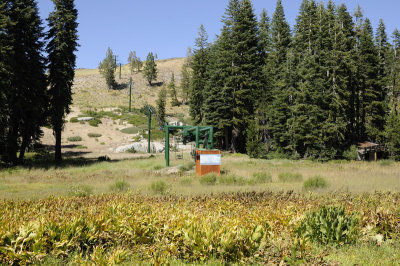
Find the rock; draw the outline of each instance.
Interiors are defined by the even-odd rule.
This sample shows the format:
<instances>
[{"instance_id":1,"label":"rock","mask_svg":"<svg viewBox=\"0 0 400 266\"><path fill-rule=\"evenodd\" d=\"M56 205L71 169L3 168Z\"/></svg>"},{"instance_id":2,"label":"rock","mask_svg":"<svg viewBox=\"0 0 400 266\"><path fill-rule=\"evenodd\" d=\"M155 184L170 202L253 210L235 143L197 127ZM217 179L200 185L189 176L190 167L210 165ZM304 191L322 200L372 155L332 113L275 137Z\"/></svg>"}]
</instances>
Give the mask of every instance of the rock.
<instances>
[{"instance_id":1,"label":"rock","mask_svg":"<svg viewBox=\"0 0 400 266\"><path fill-rule=\"evenodd\" d=\"M116 152L121 153L126 152L131 149L134 148L136 152L147 152L148 146L148 145L147 141L142 141L140 142L136 142L128 145L117 147L115 150ZM153 153L160 153L164 151L164 145L158 142L151 142L150 148Z\"/></svg>"},{"instance_id":2,"label":"rock","mask_svg":"<svg viewBox=\"0 0 400 266\"><path fill-rule=\"evenodd\" d=\"M78 117L78 119L77 117L78 121L87 121L94 120L94 117Z\"/></svg>"}]
</instances>

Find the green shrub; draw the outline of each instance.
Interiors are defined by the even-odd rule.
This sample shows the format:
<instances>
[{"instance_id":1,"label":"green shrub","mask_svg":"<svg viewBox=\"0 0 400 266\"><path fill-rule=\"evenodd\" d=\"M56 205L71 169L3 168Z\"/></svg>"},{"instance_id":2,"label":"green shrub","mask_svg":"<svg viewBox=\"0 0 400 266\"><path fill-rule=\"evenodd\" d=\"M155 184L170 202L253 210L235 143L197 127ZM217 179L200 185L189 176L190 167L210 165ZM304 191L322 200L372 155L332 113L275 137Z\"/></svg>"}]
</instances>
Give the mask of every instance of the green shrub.
<instances>
[{"instance_id":1,"label":"green shrub","mask_svg":"<svg viewBox=\"0 0 400 266\"><path fill-rule=\"evenodd\" d=\"M163 168L163 166L161 165L156 165L152 168L155 170L159 170Z\"/></svg>"},{"instance_id":2,"label":"green shrub","mask_svg":"<svg viewBox=\"0 0 400 266\"><path fill-rule=\"evenodd\" d=\"M192 185L193 181L193 178L191 177L184 177L180 180L180 184L184 186L188 186Z\"/></svg>"},{"instance_id":3,"label":"green shrub","mask_svg":"<svg viewBox=\"0 0 400 266\"><path fill-rule=\"evenodd\" d=\"M94 119L89 121L89 125L94 127L98 127L99 124L101 124L101 120L100 120L96 118Z\"/></svg>"},{"instance_id":4,"label":"green shrub","mask_svg":"<svg viewBox=\"0 0 400 266\"><path fill-rule=\"evenodd\" d=\"M132 147L125 151L128 153L136 153L137 152L134 147L133 145Z\"/></svg>"},{"instance_id":5,"label":"green shrub","mask_svg":"<svg viewBox=\"0 0 400 266\"><path fill-rule=\"evenodd\" d=\"M312 212L306 215L306 218L302 220L300 226L296 229L296 233L299 237L308 238L312 241L322 244L336 244L340 245L353 243L357 240L358 234L358 217L353 213L350 215L346 214L343 206L323 206L317 211Z\"/></svg>"},{"instance_id":6,"label":"green shrub","mask_svg":"<svg viewBox=\"0 0 400 266\"><path fill-rule=\"evenodd\" d=\"M118 180L120 181L117 181L113 184L110 187L111 190L115 192L124 192L129 190L130 186L130 185L127 181L123 180Z\"/></svg>"},{"instance_id":7,"label":"green shrub","mask_svg":"<svg viewBox=\"0 0 400 266\"><path fill-rule=\"evenodd\" d=\"M381 160L379 163L380 166L389 166L395 162L392 160Z\"/></svg>"},{"instance_id":8,"label":"green shrub","mask_svg":"<svg viewBox=\"0 0 400 266\"><path fill-rule=\"evenodd\" d=\"M328 183L324 177L320 176L316 175L318 176L309 177L303 184L303 189L308 190L328 187Z\"/></svg>"},{"instance_id":9,"label":"green shrub","mask_svg":"<svg viewBox=\"0 0 400 266\"><path fill-rule=\"evenodd\" d=\"M272 182L272 175L270 173L264 172L255 172L257 173L253 173L251 181L251 183L256 184Z\"/></svg>"},{"instance_id":10,"label":"green shrub","mask_svg":"<svg viewBox=\"0 0 400 266\"><path fill-rule=\"evenodd\" d=\"M97 138L102 136L102 134L94 133L88 133L88 137L93 138Z\"/></svg>"},{"instance_id":11,"label":"green shrub","mask_svg":"<svg viewBox=\"0 0 400 266\"><path fill-rule=\"evenodd\" d=\"M152 182L151 187L150 187L153 193L158 194L164 195L168 193L168 186L165 181L161 180L156 181Z\"/></svg>"},{"instance_id":12,"label":"green shrub","mask_svg":"<svg viewBox=\"0 0 400 266\"><path fill-rule=\"evenodd\" d=\"M88 147L87 146L79 145L75 147L78 149L87 149Z\"/></svg>"},{"instance_id":13,"label":"green shrub","mask_svg":"<svg viewBox=\"0 0 400 266\"><path fill-rule=\"evenodd\" d=\"M200 177L200 184L205 185L215 185L215 184L217 180L217 175L214 173L211 173L204 175Z\"/></svg>"},{"instance_id":14,"label":"green shrub","mask_svg":"<svg viewBox=\"0 0 400 266\"><path fill-rule=\"evenodd\" d=\"M68 137L67 140L71 142L83 141L81 140L83 139L79 136L71 136L73 137Z\"/></svg>"},{"instance_id":15,"label":"green shrub","mask_svg":"<svg viewBox=\"0 0 400 266\"><path fill-rule=\"evenodd\" d=\"M351 147L347 150L343 152L343 158L345 158L347 160L357 160L358 158L358 154L357 147L355 145L351 145Z\"/></svg>"},{"instance_id":16,"label":"green shrub","mask_svg":"<svg viewBox=\"0 0 400 266\"><path fill-rule=\"evenodd\" d=\"M228 174L230 175L221 175L219 179L219 183L221 184L228 185L245 185L247 182L245 178L241 176L239 176L232 174Z\"/></svg>"},{"instance_id":17,"label":"green shrub","mask_svg":"<svg viewBox=\"0 0 400 266\"><path fill-rule=\"evenodd\" d=\"M301 174L299 173L283 172L285 173L281 173L278 175L278 179L282 182L301 182L303 179Z\"/></svg>"},{"instance_id":18,"label":"green shrub","mask_svg":"<svg viewBox=\"0 0 400 266\"><path fill-rule=\"evenodd\" d=\"M192 170L195 165L195 162L191 161L185 164L180 166L179 168L179 172L182 172L180 173Z\"/></svg>"},{"instance_id":19,"label":"green shrub","mask_svg":"<svg viewBox=\"0 0 400 266\"><path fill-rule=\"evenodd\" d=\"M90 195L93 194L93 189L91 186L85 185L81 185L79 186L71 186L69 189L69 195L75 197L85 197Z\"/></svg>"},{"instance_id":20,"label":"green shrub","mask_svg":"<svg viewBox=\"0 0 400 266\"><path fill-rule=\"evenodd\" d=\"M75 123L79 122L77 117L71 117L70 120L71 123Z\"/></svg>"},{"instance_id":21,"label":"green shrub","mask_svg":"<svg viewBox=\"0 0 400 266\"><path fill-rule=\"evenodd\" d=\"M129 128L124 128L119 131L126 134L135 134L139 132L139 128L137 127L127 127Z\"/></svg>"}]
</instances>

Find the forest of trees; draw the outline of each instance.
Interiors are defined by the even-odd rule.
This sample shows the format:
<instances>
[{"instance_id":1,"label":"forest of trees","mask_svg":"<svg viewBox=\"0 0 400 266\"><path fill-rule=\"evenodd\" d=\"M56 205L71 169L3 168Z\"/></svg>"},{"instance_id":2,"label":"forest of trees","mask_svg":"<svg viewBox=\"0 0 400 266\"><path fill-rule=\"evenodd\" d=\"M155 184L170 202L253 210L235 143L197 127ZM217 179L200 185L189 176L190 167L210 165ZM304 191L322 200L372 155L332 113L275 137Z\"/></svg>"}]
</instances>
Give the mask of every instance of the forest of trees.
<instances>
[{"instance_id":1,"label":"forest of trees","mask_svg":"<svg viewBox=\"0 0 400 266\"><path fill-rule=\"evenodd\" d=\"M341 158L352 145L365 140L385 145L391 157L400 160L400 124L398 103L400 88L400 33L395 29L390 42L382 19L375 31L359 7L352 16L344 4L337 6L330 0L326 6L313 0L303 0L293 29L287 22L281 0L277 1L276 8L270 20L265 9L257 20L251 0L230 0L222 19L223 26L214 43L209 43L206 31L201 25L190 62L191 76L189 95L190 113L194 123L212 125L215 131L216 143L220 148L237 152L246 152L253 157L271 158L275 157L325 159Z\"/></svg>"},{"instance_id":2,"label":"forest of trees","mask_svg":"<svg viewBox=\"0 0 400 266\"><path fill-rule=\"evenodd\" d=\"M69 112L69 106L72 100L71 93L72 82L74 78L75 62L75 52L77 48L77 11L74 5L74 0L52 0L54 4L54 10L47 19L49 30L45 33L39 14L36 0L0 0L0 130L0 156L3 161L14 164L23 163L25 152L30 145L41 137L42 133L41 126L51 126L56 137L56 160L61 160L61 132L63 128L65 115ZM47 52L47 58L43 56L43 51Z\"/></svg>"}]
</instances>

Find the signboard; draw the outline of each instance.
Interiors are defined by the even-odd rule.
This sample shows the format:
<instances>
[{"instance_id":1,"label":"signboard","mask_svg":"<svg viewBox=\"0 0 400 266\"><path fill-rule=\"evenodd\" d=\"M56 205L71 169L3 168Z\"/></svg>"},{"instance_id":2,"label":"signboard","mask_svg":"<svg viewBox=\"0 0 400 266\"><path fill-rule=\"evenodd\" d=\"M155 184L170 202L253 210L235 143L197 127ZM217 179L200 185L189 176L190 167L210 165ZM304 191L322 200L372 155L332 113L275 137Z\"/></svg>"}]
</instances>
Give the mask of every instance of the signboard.
<instances>
[{"instance_id":1,"label":"signboard","mask_svg":"<svg viewBox=\"0 0 400 266\"><path fill-rule=\"evenodd\" d=\"M200 154L200 165L221 165L221 154Z\"/></svg>"}]
</instances>

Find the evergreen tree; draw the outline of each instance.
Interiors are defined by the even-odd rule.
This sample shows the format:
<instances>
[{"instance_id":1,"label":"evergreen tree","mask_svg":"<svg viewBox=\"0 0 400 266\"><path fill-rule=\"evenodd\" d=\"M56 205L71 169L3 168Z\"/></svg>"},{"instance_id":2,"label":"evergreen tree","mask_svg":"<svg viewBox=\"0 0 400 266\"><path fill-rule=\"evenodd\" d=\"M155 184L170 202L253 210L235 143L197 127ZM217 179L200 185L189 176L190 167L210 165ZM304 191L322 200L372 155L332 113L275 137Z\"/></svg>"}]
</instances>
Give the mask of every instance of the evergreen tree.
<instances>
[{"instance_id":1,"label":"evergreen tree","mask_svg":"<svg viewBox=\"0 0 400 266\"><path fill-rule=\"evenodd\" d=\"M48 101L46 93L45 60L42 55L44 46L42 39L44 36L36 1L32 0L16 0L8 3L9 18L10 22L6 29L10 45L12 48L9 54L9 83L8 89L5 93L8 105L7 115L8 119L8 125L6 135L5 155L4 159L14 164L23 162L26 149L32 141L36 141L41 137L42 133L40 127L45 124ZM19 159L17 159L17 152L19 152Z\"/></svg>"},{"instance_id":2,"label":"evergreen tree","mask_svg":"<svg viewBox=\"0 0 400 266\"><path fill-rule=\"evenodd\" d=\"M205 30L203 25L201 25L199 31L199 35L195 42L195 48L193 52L193 56L191 62L192 74L189 97L190 103L189 105L190 109L190 114L195 124L199 124L203 122L204 114L203 108L204 100L204 89L207 78L206 75L209 57L208 36Z\"/></svg>"},{"instance_id":3,"label":"evergreen tree","mask_svg":"<svg viewBox=\"0 0 400 266\"><path fill-rule=\"evenodd\" d=\"M62 160L61 151L61 136L64 124L65 115L69 113L72 102L72 87L74 78L75 70L76 55L74 54L77 49L78 43L77 29L78 23L76 22L78 14L74 4L74 0L52 0L55 6L53 11L50 15L48 19L50 29L46 37L48 41L47 50L49 62L48 69L48 75L50 103L50 120L54 133L56 141L55 150L55 157L56 161Z\"/></svg>"},{"instance_id":4,"label":"evergreen tree","mask_svg":"<svg viewBox=\"0 0 400 266\"><path fill-rule=\"evenodd\" d=\"M387 122L385 126L385 134L387 146L390 158L396 160L396 161L400 161L400 117L397 110L393 108L388 117Z\"/></svg>"},{"instance_id":5,"label":"evergreen tree","mask_svg":"<svg viewBox=\"0 0 400 266\"><path fill-rule=\"evenodd\" d=\"M175 80L174 74L172 73L171 79L168 86L170 91L171 97L171 106L179 106L180 104L180 103L177 97L177 93L176 89Z\"/></svg>"},{"instance_id":6,"label":"evergreen tree","mask_svg":"<svg viewBox=\"0 0 400 266\"><path fill-rule=\"evenodd\" d=\"M0 157L4 154L6 141L7 121L7 102L5 92L5 88L7 88L9 83L9 67L8 54L10 53L11 47L9 46L7 33L8 17L8 10L5 0L1 0L0 3Z\"/></svg>"},{"instance_id":7,"label":"evergreen tree","mask_svg":"<svg viewBox=\"0 0 400 266\"><path fill-rule=\"evenodd\" d=\"M102 60L104 61L100 62L98 68L100 72L105 79L107 85L109 89L113 89L116 83L115 80L115 70L117 66L115 60L115 56L112 51L110 47L109 46L106 53L106 57Z\"/></svg>"},{"instance_id":8,"label":"evergreen tree","mask_svg":"<svg viewBox=\"0 0 400 266\"><path fill-rule=\"evenodd\" d=\"M157 102L157 113L159 121L161 125L164 125L166 121L165 119L166 109L166 97L167 93L165 85L160 89L158 96Z\"/></svg>"},{"instance_id":9,"label":"evergreen tree","mask_svg":"<svg viewBox=\"0 0 400 266\"><path fill-rule=\"evenodd\" d=\"M186 104L189 98L189 94L191 81L191 68L190 70L191 58L192 56L190 47L188 47L186 57L181 69L181 79L180 86L182 93L182 104Z\"/></svg>"},{"instance_id":10,"label":"evergreen tree","mask_svg":"<svg viewBox=\"0 0 400 266\"><path fill-rule=\"evenodd\" d=\"M399 106L400 94L400 33L396 28L395 30L392 37L393 41L392 47L390 50L390 57L389 55L390 62L389 66L390 64L389 82L388 82L392 97L391 98L391 106L392 106L397 110L398 104Z\"/></svg>"},{"instance_id":11,"label":"evergreen tree","mask_svg":"<svg viewBox=\"0 0 400 266\"><path fill-rule=\"evenodd\" d=\"M292 39L289 25L286 20L281 0L277 0L276 8L271 21L272 50L269 56L268 67L270 72L272 87L272 100L270 114L271 124L270 128L274 142L271 148L277 151L294 154L295 150L292 144L292 130L289 121L293 114L291 108L293 103L294 75L295 71L294 66L294 55L291 46Z\"/></svg>"},{"instance_id":12,"label":"evergreen tree","mask_svg":"<svg viewBox=\"0 0 400 266\"><path fill-rule=\"evenodd\" d=\"M359 136L375 142L381 142L383 139L382 133L383 134L385 123L385 118L387 110L386 101L386 89L382 86L380 73L379 72L380 60L377 49L374 44L372 29L369 19L365 19L360 37L359 48L358 53L359 51L359 80L361 96L360 121L361 122Z\"/></svg>"},{"instance_id":13,"label":"evergreen tree","mask_svg":"<svg viewBox=\"0 0 400 266\"><path fill-rule=\"evenodd\" d=\"M132 75L135 70L138 72L139 72L143 64L139 57L136 56L136 52L135 51L131 51L129 54L128 61L131 74Z\"/></svg>"},{"instance_id":14,"label":"evergreen tree","mask_svg":"<svg viewBox=\"0 0 400 266\"><path fill-rule=\"evenodd\" d=\"M144 76L148 82L151 87L152 85L152 81L157 79L157 73L158 73L157 69L157 65L155 62L155 57L151 51L147 56L145 65L143 73Z\"/></svg>"}]
</instances>

